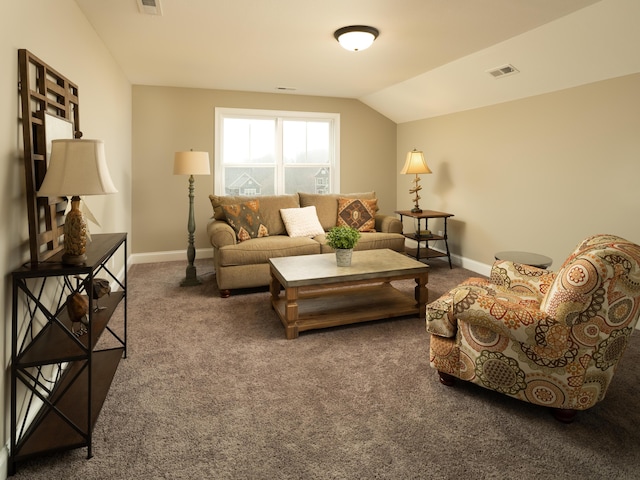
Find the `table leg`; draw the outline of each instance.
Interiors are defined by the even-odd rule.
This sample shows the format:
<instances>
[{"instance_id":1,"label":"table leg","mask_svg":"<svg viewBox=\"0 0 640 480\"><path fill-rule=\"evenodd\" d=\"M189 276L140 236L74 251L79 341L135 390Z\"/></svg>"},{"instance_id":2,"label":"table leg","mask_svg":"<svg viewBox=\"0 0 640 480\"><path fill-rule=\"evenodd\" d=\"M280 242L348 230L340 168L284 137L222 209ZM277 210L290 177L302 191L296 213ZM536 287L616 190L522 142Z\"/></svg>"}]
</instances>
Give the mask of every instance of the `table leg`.
<instances>
[{"instance_id":1,"label":"table leg","mask_svg":"<svg viewBox=\"0 0 640 480\"><path fill-rule=\"evenodd\" d=\"M444 217L444 239L448 261L450 268L451 269L452 269L452 265L451 256L448 244L447 223L447 217Z\"/></svg>"},{"instance_id":2,"label":"table leg","mask_svg":"<svg viewBox=\"0 0 640 480\"><path fill-rule=\"evenodd\" d=\"M297 301L299 292L297 287L293 287L285 289L285 297L286 301L285 312L285 319L286 323L285 327L286 339L294 339L298 337L298 327L297 323L299 310Z\"/></svg>"},{"instance_id":3,"label":"table leg","mask_svg":"<svg viewBox=\"0 0 640 480\"><path fill-rule=\"evenodd\" d=\"M272 303L279 297L281 290L281 285L280 283L273 273L274 272L271 272L270 293L271 293Z\"/></svg>"},{"instance_id":4,"label":"table leg","mask_svg":"<svg viewBox=\"0 0 640 480\"><path fill-rule=\"evenodd\" d=\"M428 302L428 291L427 287L428 279L428 274L424 273L426 274L421 275L415 279L416 284L415 291L415 298L418 305L419 311L419 316L422 320L426 318L426 305Z\"/></svg>"}]
</instances>

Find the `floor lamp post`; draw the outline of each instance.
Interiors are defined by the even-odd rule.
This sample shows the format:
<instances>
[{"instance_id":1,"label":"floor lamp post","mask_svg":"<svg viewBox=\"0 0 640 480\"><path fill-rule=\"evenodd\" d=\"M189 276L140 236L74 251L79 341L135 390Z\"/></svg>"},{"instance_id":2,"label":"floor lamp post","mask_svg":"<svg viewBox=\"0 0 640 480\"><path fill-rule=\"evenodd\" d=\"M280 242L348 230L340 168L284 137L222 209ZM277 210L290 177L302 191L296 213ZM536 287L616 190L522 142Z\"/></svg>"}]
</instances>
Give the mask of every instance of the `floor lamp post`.
<instances>
[{"instance_id":1,"label":"floor lamp post","mask_svg":"<svg viewBox=\"0 0 640 480\"><path fill-rule=\"evenodd\" d=\"M208 152L202 152L187 151L183 152L176 152L174 160L174 175L189 175L189 214L187 227L188 231L188 243L187 254L188 264L186 268L186 278L181 282L180 286L194 286L202 283L197 277L194 262L195 258L194 235L195 229L194 206L194 175L210 175L210 165Z\"/></svg>"}]
</instances>

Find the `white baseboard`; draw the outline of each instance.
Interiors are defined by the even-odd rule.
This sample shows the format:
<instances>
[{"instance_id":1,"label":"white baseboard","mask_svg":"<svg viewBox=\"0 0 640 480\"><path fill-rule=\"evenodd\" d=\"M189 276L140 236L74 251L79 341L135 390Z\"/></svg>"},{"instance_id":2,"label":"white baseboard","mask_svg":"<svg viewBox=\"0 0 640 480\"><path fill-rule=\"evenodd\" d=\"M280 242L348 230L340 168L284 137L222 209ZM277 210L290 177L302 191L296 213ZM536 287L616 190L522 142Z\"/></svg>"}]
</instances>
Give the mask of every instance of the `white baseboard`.
<instances>
[{"instance_id":1,"label":"white baseboard","mask_svg":"<svg viewBox=\"0 0 640 480\"><path fill-rule=\"evenodd\" d=\"M454 254L451 254L451 263L484 276L489 276L492 265L489 265ZM408 238L405 243L411 248L417 248L417 242ZM430 245L430 249L443 253L447 253L444 248L435 247L434 245ZM435 257L439 260L448 261L446 257Z\"/></svg>"},{"instance_id":2,"label":"white baseboard","mask_svg":"<svg viewBox=\"0 0 640 480\"><path fill-rule=\"evenodd\" d=\"M187 261L187 254L185 250L178 250L176 251L165 251L136 254L131 254L129 258L129 265L138 264L177 261ZM213 258L213 248L207 248L205 249L196 249L196 259L201 258Z\"/></svg>"}]
</instances>

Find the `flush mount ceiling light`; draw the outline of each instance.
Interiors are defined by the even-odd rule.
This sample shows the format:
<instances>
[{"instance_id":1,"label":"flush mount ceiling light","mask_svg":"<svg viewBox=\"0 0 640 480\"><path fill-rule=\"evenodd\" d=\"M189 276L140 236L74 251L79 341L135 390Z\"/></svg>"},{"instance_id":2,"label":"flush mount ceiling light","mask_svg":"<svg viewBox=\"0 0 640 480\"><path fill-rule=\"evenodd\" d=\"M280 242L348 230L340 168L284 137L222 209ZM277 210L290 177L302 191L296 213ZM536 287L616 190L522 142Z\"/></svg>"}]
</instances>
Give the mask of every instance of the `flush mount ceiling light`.
<instances>
[{"instance_id":1,"label":"flush mount ceiling light","mask_svg":"<svg viewBox=\"0 0 640 480\"><path fill-rule=\"evenodd\" d=\"M375 27L357 25L340 28L334 32L334 36L341 46L347 50L354 51L358 51L366 49L372 44L379 34L379 32Z\"/></svg>"}]
</instances>

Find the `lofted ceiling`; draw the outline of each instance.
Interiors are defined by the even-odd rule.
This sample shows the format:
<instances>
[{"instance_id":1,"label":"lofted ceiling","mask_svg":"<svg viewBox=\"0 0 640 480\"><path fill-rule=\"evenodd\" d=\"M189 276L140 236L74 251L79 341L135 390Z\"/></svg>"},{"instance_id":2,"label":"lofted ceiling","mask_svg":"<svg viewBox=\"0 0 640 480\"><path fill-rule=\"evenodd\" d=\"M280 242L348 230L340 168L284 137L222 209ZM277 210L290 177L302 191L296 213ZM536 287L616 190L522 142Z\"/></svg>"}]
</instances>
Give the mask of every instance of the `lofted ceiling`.
<instances>
[{"instance_id":1,"label":"lofted ceiling","mask_svg":"<svg viewBox=\"0 0 640 480\"><path fill-rule=\"evenodd\" d=\"M156 0L163 15L141 14L137 0L75 0L132 84L356 98L399 123L515 99L640 71L640 55L636 54L640 38L640 0L238 0ZM332 36L335 29L352 24L374 25L381 33L371 48L356 53L343 50ZM511 63L522 73L495 79L486 70Z\"/></svg>"}]
</instances>

